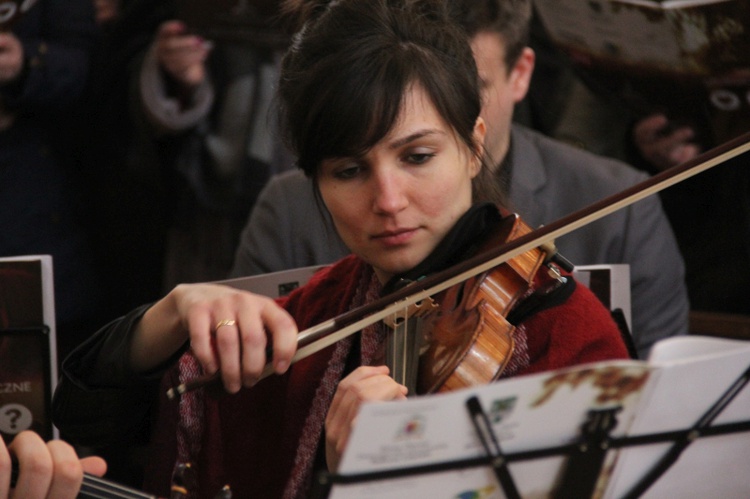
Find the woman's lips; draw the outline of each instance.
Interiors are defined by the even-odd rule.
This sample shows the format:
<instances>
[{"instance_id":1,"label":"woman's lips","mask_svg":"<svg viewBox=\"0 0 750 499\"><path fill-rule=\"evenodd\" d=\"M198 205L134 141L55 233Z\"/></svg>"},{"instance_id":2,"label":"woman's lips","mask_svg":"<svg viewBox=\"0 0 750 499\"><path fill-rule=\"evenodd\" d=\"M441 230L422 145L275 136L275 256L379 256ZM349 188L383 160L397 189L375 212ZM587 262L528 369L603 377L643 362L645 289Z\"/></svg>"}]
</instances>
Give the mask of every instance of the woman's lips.
<instances>
[{"instance_id":1,"label":"woman's lips","mask_svg":"<svg viewBox=\"0 0 750 499\"><path fill-rule=\"evenodd\" d=\"M396 246L405 244L412 239L417 230L413 228L401 229L385 231L374 235L373 239L387 246Z\"/></svg>"}]
</instances>

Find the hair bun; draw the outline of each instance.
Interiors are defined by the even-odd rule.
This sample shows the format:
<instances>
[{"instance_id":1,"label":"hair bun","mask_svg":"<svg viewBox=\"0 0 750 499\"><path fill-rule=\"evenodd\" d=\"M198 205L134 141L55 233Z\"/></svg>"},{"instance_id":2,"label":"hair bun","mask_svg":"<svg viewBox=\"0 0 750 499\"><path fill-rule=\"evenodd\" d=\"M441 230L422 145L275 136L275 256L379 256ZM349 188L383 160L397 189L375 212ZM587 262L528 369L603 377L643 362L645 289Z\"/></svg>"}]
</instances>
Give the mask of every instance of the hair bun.
<instances>
[{"instance_id":1,"label":"hair bun","mask_svg":"<svg viewBox=\"0 0 750 499\"><path fill-rule=\"evenodd\" d=\"M281 8L282 14L285 19L287 24L296 32L300 29L309 21L315 19L328 9L331 4L338 3L339 0L284 0Z\"/></svg>"}]
</instances>

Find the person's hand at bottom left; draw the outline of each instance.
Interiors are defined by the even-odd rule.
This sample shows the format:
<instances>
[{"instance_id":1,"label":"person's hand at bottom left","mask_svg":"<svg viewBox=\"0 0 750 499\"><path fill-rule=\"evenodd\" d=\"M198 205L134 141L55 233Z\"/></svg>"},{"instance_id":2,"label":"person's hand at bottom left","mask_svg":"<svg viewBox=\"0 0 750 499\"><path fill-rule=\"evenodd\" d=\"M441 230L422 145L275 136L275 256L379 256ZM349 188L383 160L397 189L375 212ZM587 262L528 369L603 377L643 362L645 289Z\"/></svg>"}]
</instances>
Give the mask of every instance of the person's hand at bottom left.
<instances>
[{"instance_id":1,"label":"person's hand at bottom left","mask_svg":"<svg viewBox=\"0 0 750 499\"><path fill-rule=\"evenodd\" d=\"M101 477L106 471L106 462L98 457L87 457L80 460L71 445L61 440L53 440L46 442L37 434L31 431L25 431L18 434L7 447L0 438L0 499L13 498L34 499L53 498L58 499L75 498L82 484L84 472ZM11 481L14 460L18 463L18 476L12 488Z\"/></svg>"}]
</instances>

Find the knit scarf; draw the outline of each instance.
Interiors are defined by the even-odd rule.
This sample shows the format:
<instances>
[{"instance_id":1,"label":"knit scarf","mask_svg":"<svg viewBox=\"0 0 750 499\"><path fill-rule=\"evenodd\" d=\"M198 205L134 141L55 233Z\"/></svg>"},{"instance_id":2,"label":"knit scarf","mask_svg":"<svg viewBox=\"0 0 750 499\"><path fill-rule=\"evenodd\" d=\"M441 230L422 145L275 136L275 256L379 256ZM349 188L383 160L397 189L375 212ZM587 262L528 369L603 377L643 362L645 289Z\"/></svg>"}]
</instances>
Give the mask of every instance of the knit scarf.
<instances>
[{"instance_id":1,"label":"knit scarf","mask_svg":"<svg viewBox=\"0 0 750 499\"><path fill-rule=\"evenodd\" d=\"M176 429L177 437L177 457L173 471L173 477L178 475L177 469L185 463L191 463L196 462L200 451L204 425L204 390L195 390L184 393L179 400L179 418ZM184 383L197 379L202 375L202 370L198 361L189 350L180 357L178 364L179 382ZM192 484L186 484L186 499L192 499L197 496L197 487L188 486Z\"/></svg>"},{"instance_id":2,"label":"knit scarf","mask_svg":"<svg viewBox=\"0 0 750 499\"><path fill-rule=\"evenodd\" d=\"M283 495L284 499L302 498L310 487L314 462L326 416L338 384L342 377L347 359L352 347L353 341L351 336L338 342L315 395L313 403L303 428L292 472ZM384 341L386 333L382 323L378 322L365 328L361 333L361 365L369 365L376 356ZM364 272L351 305L355 308L378 299L382 287L372 271Z\"/></svg>"}]
</instances>

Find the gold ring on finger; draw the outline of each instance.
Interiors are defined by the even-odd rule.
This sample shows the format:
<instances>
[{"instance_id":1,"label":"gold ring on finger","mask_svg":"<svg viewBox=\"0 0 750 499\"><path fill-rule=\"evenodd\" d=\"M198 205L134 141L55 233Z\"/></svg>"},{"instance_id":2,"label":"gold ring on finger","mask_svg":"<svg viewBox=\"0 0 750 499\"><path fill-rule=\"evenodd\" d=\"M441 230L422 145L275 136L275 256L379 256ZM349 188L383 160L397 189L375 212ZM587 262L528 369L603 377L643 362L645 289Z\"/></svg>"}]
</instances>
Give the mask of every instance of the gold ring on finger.
<instances>
[{"instance_id":1,"label":"gold ring on finger","mask_svg":"<svg viewBox=\"0 0 750 499\"><path fill-rule=\"evenodd\" d=\"M216 325L214 329L216 332L220 328L224 326L232 326L236 325L236 321L231 319L225 319L220 321L216 324Z\"/></svg>"}]
</instances>

